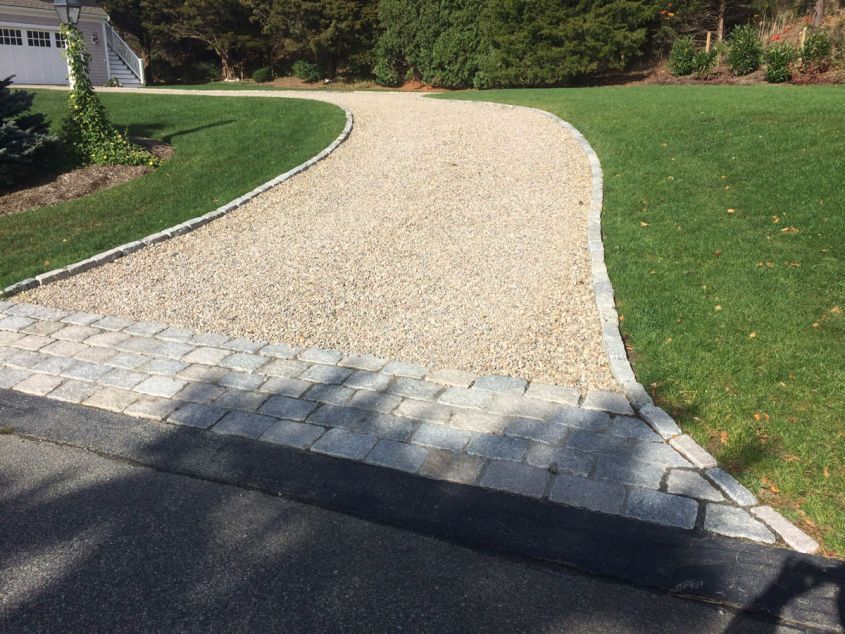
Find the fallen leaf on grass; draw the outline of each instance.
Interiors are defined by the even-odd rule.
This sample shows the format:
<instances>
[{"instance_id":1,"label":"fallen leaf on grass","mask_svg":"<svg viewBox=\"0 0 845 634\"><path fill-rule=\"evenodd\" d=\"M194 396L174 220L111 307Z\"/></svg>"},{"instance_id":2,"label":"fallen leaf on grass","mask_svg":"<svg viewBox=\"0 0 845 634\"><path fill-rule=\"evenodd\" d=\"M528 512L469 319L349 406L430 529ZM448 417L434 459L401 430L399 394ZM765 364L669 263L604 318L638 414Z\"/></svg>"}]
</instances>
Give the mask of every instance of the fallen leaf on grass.
<instances>
[{"instance_id":1,"label":"fallen leaf on grass","mask_svg":"<svg viewBox=\"0 0 845 634\"><path fill-rule=\"evenodd\" d=\"M825 479L827 479L831 476L830 475L829 469L826 465L823 470L823 475Z\"/></svg>"},{"instance_id":2,"label":"fallen leaf on grass","mask_svg":"<svg viewBox=\"0 0 845 634\"><path fill-rule=\"evenodd\" d=\"M719 437L720 442L723 446L728 444L728 433L725 431L721 431Z\"/></svg>"},{"instance_id":3,"label":"fallen leaf on grass","mask_svg":"<svg viewBox=\"0 0 845 634\"><path fill-rule=\"evenodd\" d=\"M785 227L781 229L781 233L786 234L794 234L799 232L799 229L793 226L789 226L791 227Z\"/></svg>"},{"instance_id":4,"label":"fallen leaf on grass","mask_svg":"<svg viewBox=\"0 0 845 634\"><path fill-rule=\"evenodd\" d=\"M737 211L733 208L728 208L727 210L727 214L731 215L735 214L735 211Z\"/></svg>"},{"instance_id":5,"label":"fallen leaf on grass","mask_svg":"<svg viewBox=\"0 0 845 634\"><path fill-rule=\"evenodd\" d=\"M644 228L650 226L649 223L642 221L640 221L640 226Z\"/></svg>"},{"instance_id":6,"label":"fallen leaf on grass","mask_svg":"<svg viewBox=\"0 0 845 634\"><path fill-rule=\"evenodd\" d=\"M773 224L777 224L780 223L780 217L776 215L771 216Z\"/></svg>"},{"instance_id":7,"label":"fallen leaf on grass","mask_svg":"<svg viewBox=\"0 0 845 634\"><path fill-rule=\"evenodd\" d=\"M720 305L716 305L714 308L715 311L718 312L722 310L722 306Z\"/></svg>"},{"instance_id":8,"label":"fallen leaf on grass","mask_svg":"<svg viewBox=\"0 0 845 634\"><path fill-rule=\"evenodd\" d=\"M751 339L756 338L757 334L755 331L753 331L748 335L749 339Z\"/></svg>"}]
</instances>

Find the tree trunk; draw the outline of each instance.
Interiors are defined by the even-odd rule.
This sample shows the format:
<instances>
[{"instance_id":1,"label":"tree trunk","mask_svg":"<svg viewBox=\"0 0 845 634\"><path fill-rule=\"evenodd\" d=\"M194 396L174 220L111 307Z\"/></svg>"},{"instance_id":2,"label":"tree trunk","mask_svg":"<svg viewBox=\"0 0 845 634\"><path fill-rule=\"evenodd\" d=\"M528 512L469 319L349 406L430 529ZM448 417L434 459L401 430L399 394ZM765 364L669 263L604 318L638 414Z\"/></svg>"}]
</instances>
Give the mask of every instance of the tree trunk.
<instances>
[{"instance_id":1,"label":"tree trunk","mask_svg":"<svg viewBox=\"0 0 845 634\"><path fill-rule=\"evenodd\" d=\"M231 61L227 52L214 49L220 60L222 72L222 79L225 81L237 80L237 76L236 69Z\"/></svg>"},{"instance_id":2,"label":"tree trunk","mask_svg":"<svg viewBox=\"0 0 845 634\"><path fill-rule=\"evenodd\" d=\"M726 2L726 0L720 0L719 7L718 15L717 36L717 41L720 42L724 41Z\"/></svg>"},{"instance_id":3,"label":"tree trunk","mask_svg":"<svg viewBox=\"0 0 845 634\"><path fill-rule=\"evenodd\" d=\"M820 27L824 19L825 13L825 0L816 0L815 5L815 10L812 25L815 29L816 28Z\"/></svg>"}]
</instances>

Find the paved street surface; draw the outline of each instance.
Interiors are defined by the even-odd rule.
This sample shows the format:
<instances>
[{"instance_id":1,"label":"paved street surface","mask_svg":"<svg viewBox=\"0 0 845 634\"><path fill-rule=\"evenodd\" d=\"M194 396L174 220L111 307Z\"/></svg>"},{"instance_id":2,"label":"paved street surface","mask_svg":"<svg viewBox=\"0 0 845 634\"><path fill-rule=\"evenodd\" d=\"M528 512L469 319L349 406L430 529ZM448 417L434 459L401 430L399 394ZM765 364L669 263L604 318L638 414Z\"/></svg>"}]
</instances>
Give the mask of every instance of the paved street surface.
<instances>
[{"instance_id":1,"label":"paved street surface","mask_svg":"<svg viewBox=\"0 0 845 634\"><path fill-rule=\"evenodd\" d=\"M0 631L267 631L487 631L638 632L793 631L741 617L720 608L576 574L542 568L513 559L500 558L408 532L371 523L253 491L175 475L108 459L87 451L5 435L0 437L0 531L4 542L0 554Z\"/></svg>"}]
</instances>

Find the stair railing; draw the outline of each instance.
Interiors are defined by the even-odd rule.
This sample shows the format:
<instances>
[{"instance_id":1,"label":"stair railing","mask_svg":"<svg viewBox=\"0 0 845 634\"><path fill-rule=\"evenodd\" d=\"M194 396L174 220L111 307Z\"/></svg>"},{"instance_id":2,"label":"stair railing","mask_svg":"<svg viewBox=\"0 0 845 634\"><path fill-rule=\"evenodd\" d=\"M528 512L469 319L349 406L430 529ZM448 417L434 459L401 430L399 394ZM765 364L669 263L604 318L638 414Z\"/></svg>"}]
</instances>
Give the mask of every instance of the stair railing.
<instances>
[{"instance_id":1,"label":"stair railing","mask_svg":"<svg viewBox=\"0 0 845 634\"><path fill-rule=\"evenodd\" d=\"M144 65L142 60L109 24L105 23L105 28L108 47L115 52L120 59L124 62L129 69L138 79L141 84L145 84Z\"/></svg>"}]
</instances>

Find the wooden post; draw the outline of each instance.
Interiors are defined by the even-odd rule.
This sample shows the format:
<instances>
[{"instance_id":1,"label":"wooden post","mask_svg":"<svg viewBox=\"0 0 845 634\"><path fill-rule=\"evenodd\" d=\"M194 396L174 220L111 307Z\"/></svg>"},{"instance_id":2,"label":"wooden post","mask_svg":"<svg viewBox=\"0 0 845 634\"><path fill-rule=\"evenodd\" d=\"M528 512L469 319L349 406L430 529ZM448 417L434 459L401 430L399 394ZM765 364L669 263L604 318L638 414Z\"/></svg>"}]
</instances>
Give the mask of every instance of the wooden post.
<instances>
[{"instance_id":1,"label":"wooden post","mask_svg":"<svg viewBox=\"0 0 845 634\"><path fill-rule=\"evenodd\" d=\"M709 55L711 48L711 41L712 35L711 31L707 31L706 38L706 42L705 50Z\"/></svg>"}]
</instances>

